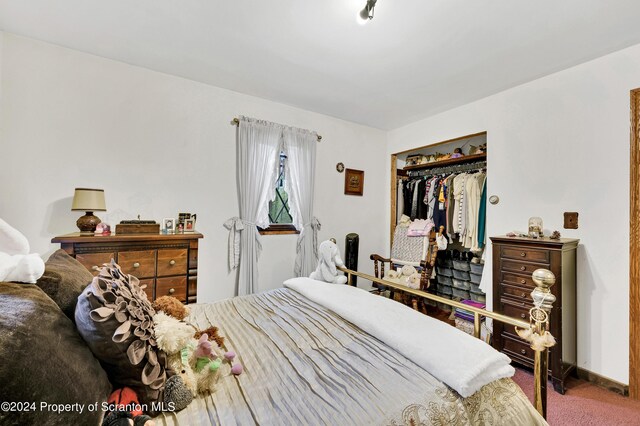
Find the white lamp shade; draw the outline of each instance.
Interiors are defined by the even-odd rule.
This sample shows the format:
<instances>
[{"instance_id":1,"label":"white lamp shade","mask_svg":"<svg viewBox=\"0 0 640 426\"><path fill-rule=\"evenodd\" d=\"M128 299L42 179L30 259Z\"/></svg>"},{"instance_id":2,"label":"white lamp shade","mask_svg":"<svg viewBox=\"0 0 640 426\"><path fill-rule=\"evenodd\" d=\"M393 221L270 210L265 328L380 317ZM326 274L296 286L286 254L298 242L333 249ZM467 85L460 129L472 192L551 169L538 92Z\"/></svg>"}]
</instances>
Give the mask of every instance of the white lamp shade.
<instances>
[{"instance_id":1,"label":"white lamp shade","mask_svg":"<svg viewBox=\"0 0 640 426\"><path fill-rule=\"evenodd\" d=\"M104 190L100 189L76 188L75 191L71 211L106 211L106 207L104 194Z\"/></svg>"}]
</instances>

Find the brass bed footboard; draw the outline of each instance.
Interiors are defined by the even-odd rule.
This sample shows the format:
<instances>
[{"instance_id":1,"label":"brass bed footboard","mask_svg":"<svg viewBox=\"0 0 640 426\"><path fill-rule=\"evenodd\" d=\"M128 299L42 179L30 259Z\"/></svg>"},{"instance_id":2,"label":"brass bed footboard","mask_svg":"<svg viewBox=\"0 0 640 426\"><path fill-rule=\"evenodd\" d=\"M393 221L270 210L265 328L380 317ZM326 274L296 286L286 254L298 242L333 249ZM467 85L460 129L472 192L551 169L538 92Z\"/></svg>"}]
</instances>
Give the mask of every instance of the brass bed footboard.
<instances>
[{"instance_id":1,"label":"brass bed footboard","mask_svg":"<svg viewBox=\"0 0 640 426\"><path fill-rule=\"evenodd\" d=\"M546 269L538 269L533 272L532 277L537 286L531 293L534 305L530 312L530 320L526 321L483 309L478 308L422 291L356 271L344 268L338 268L347 274L348 281L347 285L351 285L354 276L423 298L473 312L474 316L474 337L480 338L481 317L483 316L508 325L514 326L516 331L522 338L531 342L531 348L535 351L534 366L534 407L546 420L548 361L548 348L554 345L555 341L548 331L548 324L549 316L555 297L551 294L549 289L555 282L555 275Z\"/></svg>"}]
</instances>

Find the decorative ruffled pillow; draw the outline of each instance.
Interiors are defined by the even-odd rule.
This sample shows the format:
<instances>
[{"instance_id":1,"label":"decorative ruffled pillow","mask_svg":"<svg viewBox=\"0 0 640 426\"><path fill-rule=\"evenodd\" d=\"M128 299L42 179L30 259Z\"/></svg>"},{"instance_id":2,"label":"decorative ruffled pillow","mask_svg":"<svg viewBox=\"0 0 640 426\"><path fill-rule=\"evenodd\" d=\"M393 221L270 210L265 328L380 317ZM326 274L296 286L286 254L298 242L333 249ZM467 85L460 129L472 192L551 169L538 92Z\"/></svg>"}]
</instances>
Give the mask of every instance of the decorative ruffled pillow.
<instances>
[{"instance_id":1,"label":"decorative ruffled pillow","mask_svg":"<svg viewBox=\"0 0 640 426\"><path fill-rule=\"evenodd\" d=\"M127 386L136 391L140 402L151 407L151 403L159 400L167 378L166 363L166 355L157 348L153 332L153 317L155 311L148 300L136 277L124 274L118 265L113 260L110 265L105 264L99 274L78 298L75 315L77 329L95 356L99 359L115 388Z\"/></svg>"}]
</instances>

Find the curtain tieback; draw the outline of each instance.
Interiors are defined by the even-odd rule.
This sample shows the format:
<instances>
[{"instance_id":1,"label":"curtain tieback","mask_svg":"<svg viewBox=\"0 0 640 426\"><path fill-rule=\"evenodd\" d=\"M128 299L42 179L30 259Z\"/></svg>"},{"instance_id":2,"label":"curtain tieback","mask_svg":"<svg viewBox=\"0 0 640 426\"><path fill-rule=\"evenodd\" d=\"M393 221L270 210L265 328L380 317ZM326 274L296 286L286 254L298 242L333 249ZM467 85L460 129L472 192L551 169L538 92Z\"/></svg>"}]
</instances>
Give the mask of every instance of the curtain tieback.
<instances>
[{"instance_id":1,"label":"curtain tieback","mask_svg":"<svg viewBox=\"0 0 640 426\"><path fill-rule=\"evenodd\" d=\"M317 217L313 217L311 221L307 223L303 224L303 231L300 235L298 239L297 246L297 251L300 251L302 244L303 239L303 235L306 229L311 228L312 232L312 236L314 255L317 260L318 254L317 232L321 229L321 224Z\"/></svg>"},{"instance_id":2,"label":"curtain tieback","mask_svg":"<svg viewBox=\"0 0 640 426\"><path fill-rule=\"evenodd\" d=\"M257 226L256 223L245 220L238 217L232 217L224 223L224 227L229 230L228 245L228 258L229 270L235 269L239 266L240 260L240 232L244 230L246 226Z\"/></svg>"}]
</instances>

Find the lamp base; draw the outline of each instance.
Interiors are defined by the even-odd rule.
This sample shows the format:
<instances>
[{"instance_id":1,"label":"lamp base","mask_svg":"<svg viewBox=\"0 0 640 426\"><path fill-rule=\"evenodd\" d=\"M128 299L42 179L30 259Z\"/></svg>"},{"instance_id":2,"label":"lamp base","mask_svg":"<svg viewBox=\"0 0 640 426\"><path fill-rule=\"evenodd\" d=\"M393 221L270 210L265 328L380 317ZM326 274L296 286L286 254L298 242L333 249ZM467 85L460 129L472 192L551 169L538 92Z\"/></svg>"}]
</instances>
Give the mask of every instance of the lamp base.
<instances>
[{"instance_id":1,"label":"lamp base","mask_svg":"<svg viewBox=\"0 0 640 426\"><path fill-rule=\"evenodd\" d=\"M93 212L87 211L85 215L80 217L77 221L76 224L80 230L82 234L93 235L95 230L97 226L102 221L98 217L93 215Z\"/></svg>"}]
</instances>

